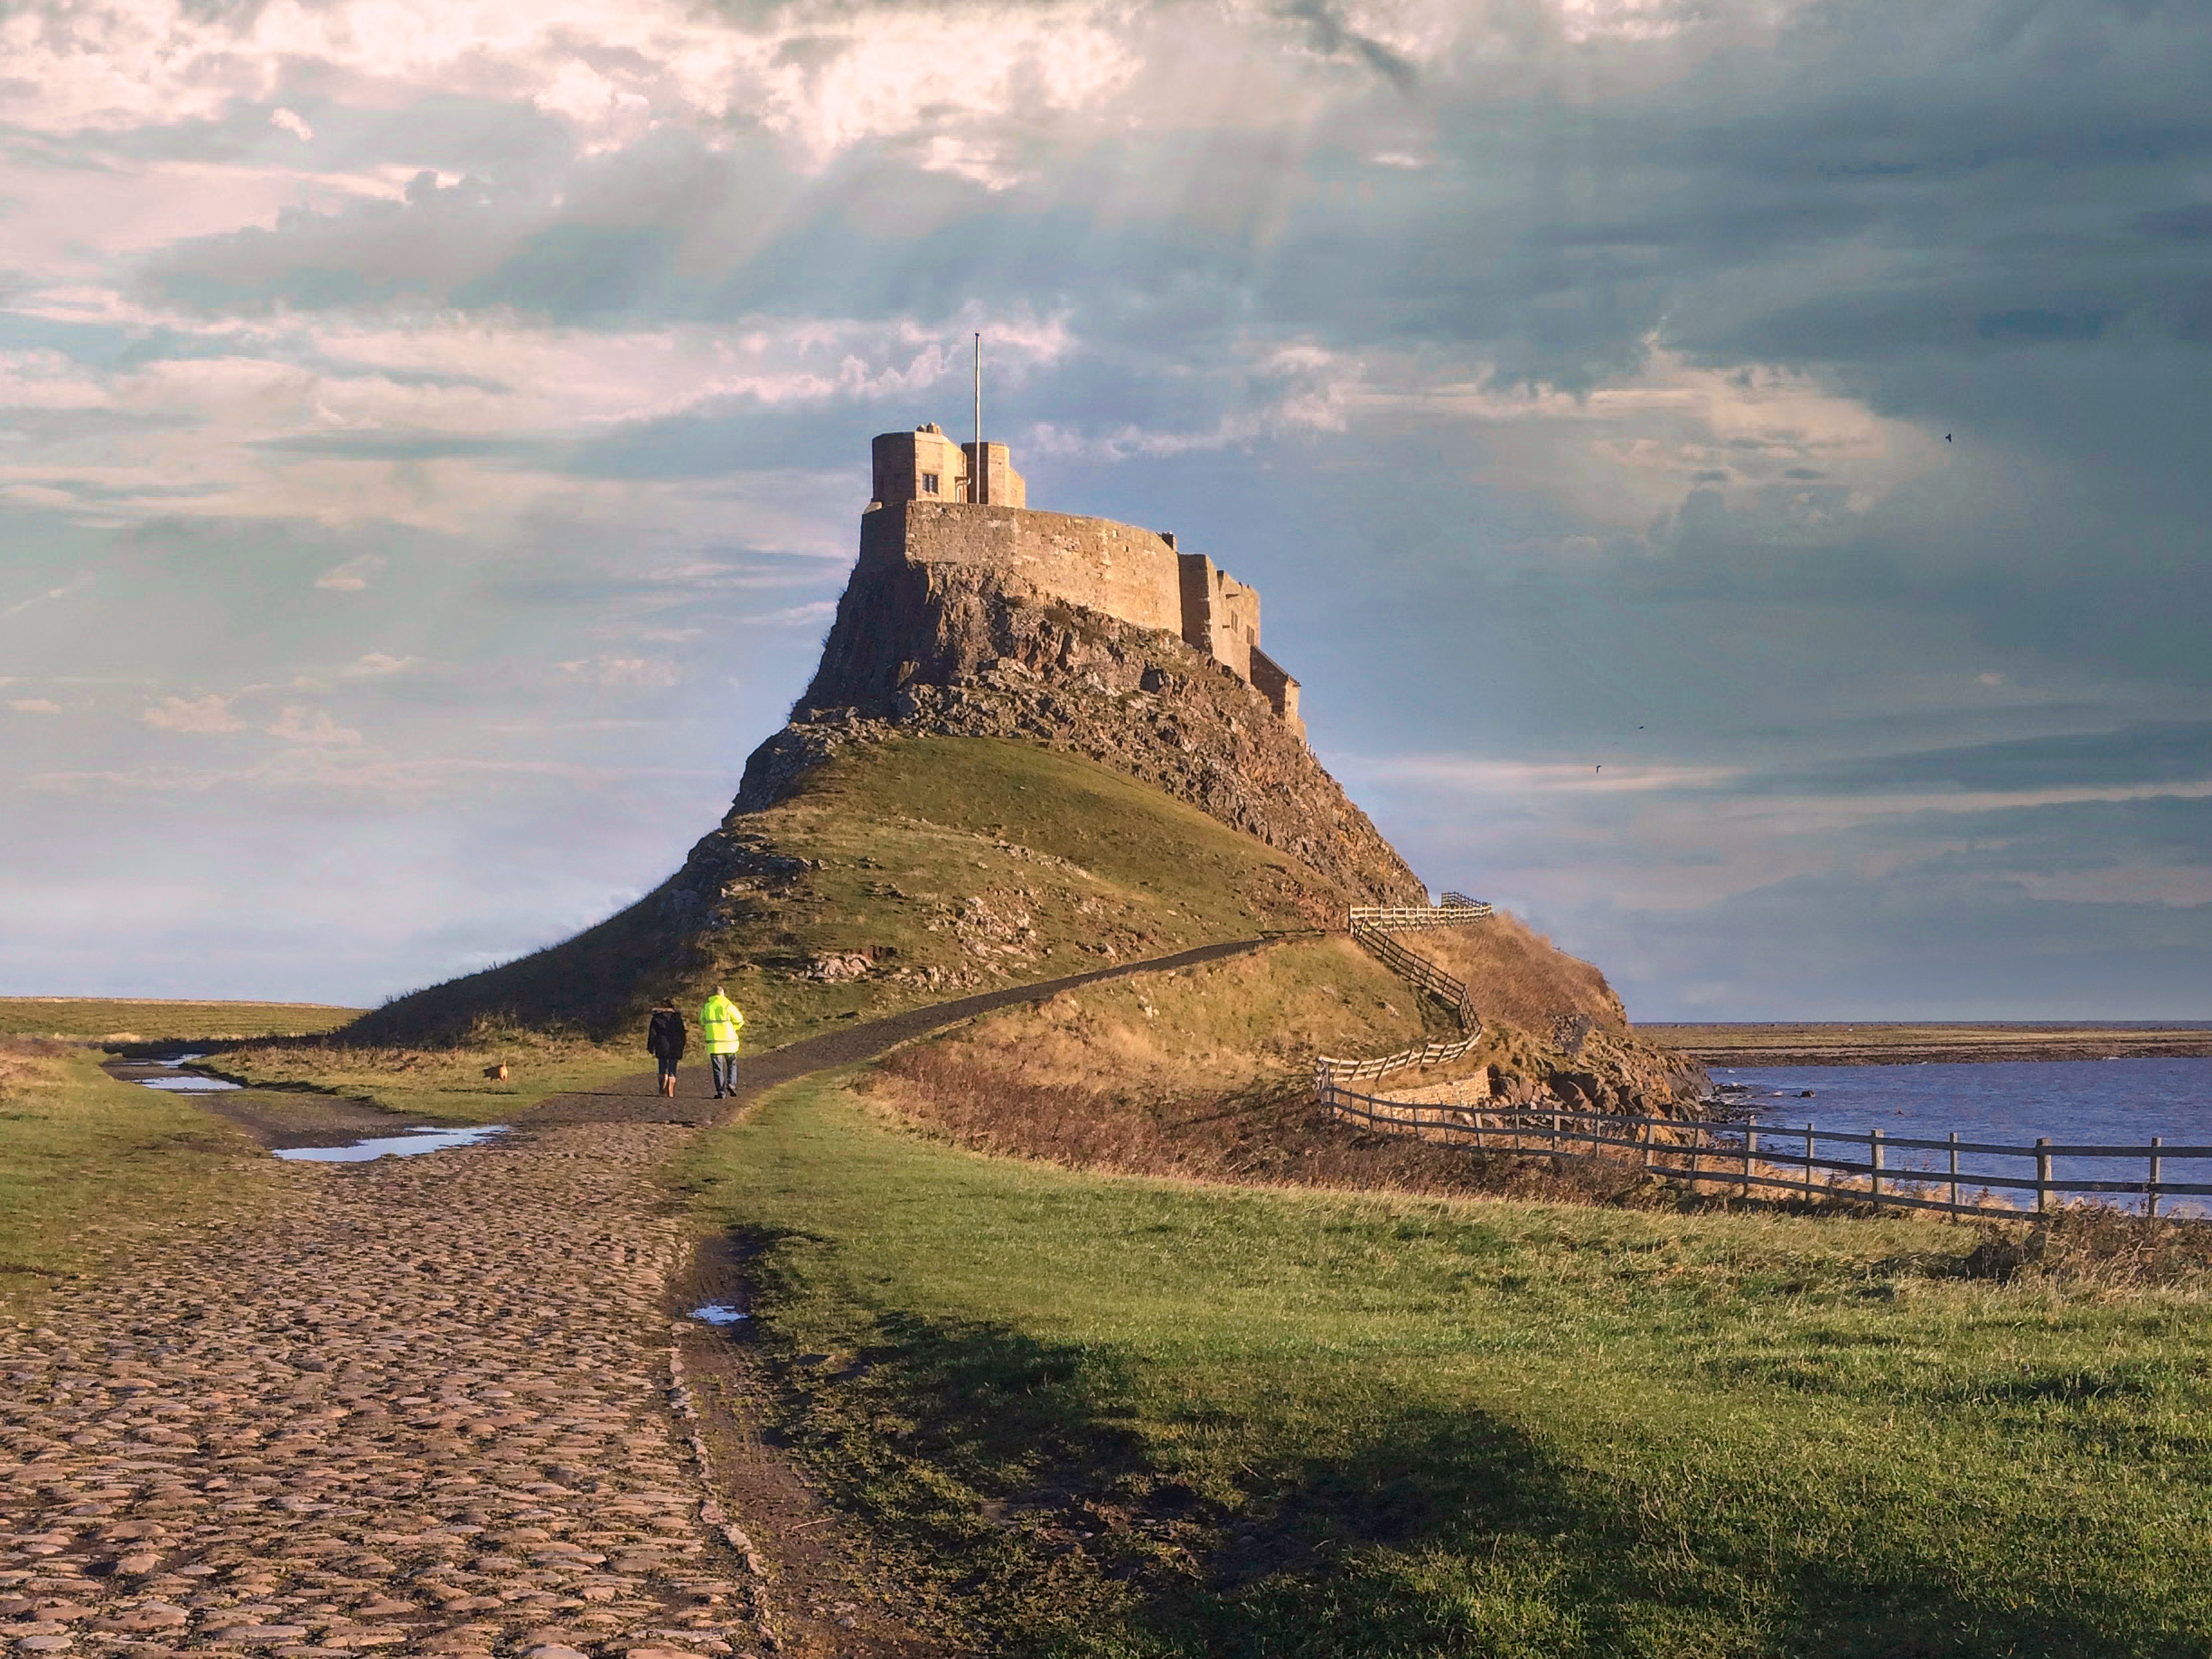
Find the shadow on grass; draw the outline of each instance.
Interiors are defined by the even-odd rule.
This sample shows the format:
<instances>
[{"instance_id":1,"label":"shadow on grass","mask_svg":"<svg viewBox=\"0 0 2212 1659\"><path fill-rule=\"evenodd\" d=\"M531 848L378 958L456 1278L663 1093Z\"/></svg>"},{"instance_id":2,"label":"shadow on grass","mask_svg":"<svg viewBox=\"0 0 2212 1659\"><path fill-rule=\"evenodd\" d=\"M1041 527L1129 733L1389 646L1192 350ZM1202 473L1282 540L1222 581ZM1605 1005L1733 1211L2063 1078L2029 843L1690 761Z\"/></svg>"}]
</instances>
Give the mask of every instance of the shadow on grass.
<instances>
[{"instance_id":1,"label":"shadow on grass","mask_svg":"<svg viewBox=\"0 0 2212 1659\"><path fill-rule=\"evenodd\" d=\"M835 1354L798 1353L778 1335L779 1254L820 1242L763 1233L738 1241L754 1265L757 1339L781 1383L780 1416L790 1442L888 1548L960 1598L993 1654L1054 1655L1459 1655L1494 1659L1762 1654L1902 1659L2035 1654L2177 1655L2204 1652L2159 1598L2037 1564L2068 1556L2061 1514L1994 1535L1968 1518L1931 1526L1926 1507L1895 1511L1854 1469L1835 1468L1830 1491L1801 1491L1748 1467L1729 1482L1674 1485L1658 1460L1616 1471L1570 1463L1505 1419L1414 1402L1352 1408L1360 1433L1349 1448L1311 1457L1229 1413L1175 1407L1178 1435L1163 1434L1158 1387L1129 1353L1038 1338L997 1325L882 1313ZM1242 1442L1238 1455L1173 1450ZM1308 1393L1311 1382L1286 1377L1285 1398Z\"/></svg>"}]
</instances>

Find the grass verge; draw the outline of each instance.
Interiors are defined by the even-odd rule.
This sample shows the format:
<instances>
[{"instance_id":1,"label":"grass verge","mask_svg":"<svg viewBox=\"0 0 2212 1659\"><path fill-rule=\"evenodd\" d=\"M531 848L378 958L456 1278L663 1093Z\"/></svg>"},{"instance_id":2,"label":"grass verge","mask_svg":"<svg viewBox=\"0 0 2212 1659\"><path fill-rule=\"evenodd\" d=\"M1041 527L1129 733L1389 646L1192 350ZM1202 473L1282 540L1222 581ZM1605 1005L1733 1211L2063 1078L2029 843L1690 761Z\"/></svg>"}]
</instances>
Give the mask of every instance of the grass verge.
<instances>
[{"instance_id":1,"label":"grass verge","mask_svg":"<svg viewBox=\"0 0 2212 1659\"><path fill-rule=\"evenodd\" d=\"M809 1080L697 1143L677 1175L701 1216L753 1249L762 1339L781 1367L786 1426L834 1491L974 1611L991 1652L1063 1654L1814 1655L2198 1654L2212 1632L2212 1344L2201 1286L2070 1289L2048 1278L1993 1284L1957 1277L1975 1234L1921 1222L1854 1223L1272 1192L1109 1177L970 1154L889 1129L838 1083Z\"/></svg>"},{"instance_id":2,"label":"grass verge","mask_svg":"<svg viewBox=\"0 0 2212 1659\"><path fill-rule=\"evenodd\" d=\"M127 1043L238 1039L248 1036L306 1035L332 1030L357 1017L361 1010L314 1004L73 998L0 998L0 1036L27 1036Z\"/></svg>"},{"instance_id":3,"label":"grass verge","mask_svg":"<svg viewBox=\"0 0 2212 1659\"><path fill-rule=\"evenodd\" d=\"M273 1194L276 1176L258 1149L241 1133L174 1096L117 1082L99 1071L89 1054L17 1037L0 1044L0 1309L20 1313L54 1281L89 1272L140 1240L225 1211L266 1201Z\"/></svg>"},{"instance_id":4,"label":"grass verge","mask_svg":"<svg viewBox=\"0 0 2212 1659\"><path fill-rule=\"evenodd\" d=\"M355 1044L333 1036L249 1045L217 1051L205 1064L214 1070L259 1087L305 1087L413 1116L476 1123L496 1121L533 1106L553 1094L597 1089L622 1076L652 1069L643 1048L595 1044L580 1037L483 1023L451 1047L417 1048ZM504 1080L485 1074L503 1064L509 1072Z\"/></svg>"}]
</instances>

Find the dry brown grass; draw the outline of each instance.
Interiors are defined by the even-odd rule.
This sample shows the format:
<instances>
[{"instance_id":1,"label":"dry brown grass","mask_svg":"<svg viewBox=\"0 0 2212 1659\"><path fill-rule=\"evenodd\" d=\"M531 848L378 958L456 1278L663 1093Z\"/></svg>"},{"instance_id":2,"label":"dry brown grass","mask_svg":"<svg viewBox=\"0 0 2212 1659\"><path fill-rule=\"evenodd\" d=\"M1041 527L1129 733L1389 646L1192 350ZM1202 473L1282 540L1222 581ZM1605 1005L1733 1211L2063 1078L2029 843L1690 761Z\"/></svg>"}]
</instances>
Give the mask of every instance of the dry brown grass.
<instances>
[{"instance_id":1,"label":"dry brown grass","mask_svg":"<svg viewBox=\"0 0 2212 1659\"><path fill-rule=\"evenodd\" d=\"M1094 1169L1219 1180L1441 1195L1478 1193L1614 1202L1651 1186L1638 1168L1504 1156L1356 1129L1318 1111L1311 1098L1311 1065L1317 1052L1353 1056L1395 1052L1455 1030L1448 1017L1345 936L1295 942L1200 968L1088 987L988 1018L891 1058L872 1083L876 1101L931 1131L972 1148ZM1664 1066L1626 1037L1596 1031L1574 1061L1521 1027L1498 1020L1465 1061L1396 1076L1408 1089L1486 1072L1524 1095L1570 1065L1594 1065L1612 1075L1645 1071L1663 1095ZM1510 934L1490 952L1550 1020L1562 1009L1542 1000L1584 970L1509 921ZM1423 945L1452 929L1414 935Z\"/></svg>"},{"instance_id":2,"label":"dry brown grass","mask_svg":"<svg viewBox=\"0 0 2212 1659\"><path fill-rule=\"evenodd\" d=\"M58 1075L61 1057L70 1051L70 1045L54 1040L24 1037L0 1038L0 1101L13 1101L40 1084L52 1082Z\"/></svg>"},{"instance_id":3,"label":"dry brown grass","mask_svg":"<svg viewBox=\"0 0 2212 1659\"><path fill-rule=\"evenodd\" d=\"M1537 1034L1548 1032L1561 1015L1585 1014L1608 1033L1623 1034L1629 1028L1622 1004L1598 968L1561 950L1512 914L1501 911L1484 922L1401 935L1399 942L1467 984L1475 1004L1485 1021L1504 1021Z\"/></svg>"},{"instance_id":4,"label":"dry brown grass","mask_svg":"<svg viewBox=\"0 0 2212 1659\"><path fill-rule=\"evenodd\" d=\"M2069 1206L2035 1223L1987 1223L1978 1228L1982 1240L1960 1263L1965 1276L2007 1282L2041 1282L2073 1292L2127 1292L2148 1288L2212 1288L2212 1223L2158 1221L2099 1205L2084 1204Z\"/></svg>"},{"instance_id":5,"label":"dry brown grass","mask_svg":"<svg viewBox=\"0 0 2212 1659\"><path fill-rule=\"evenodd\" d=\"M974 1150L1051 1162L1073 1168L1259 1185L1431 1195L1511 1195L1540 1201L1621 1202L1645 1183L1640 1171L1626 1166L1503 1157L1354 1129L1317 1109L1306 1081L1278 1078L1232 1090L1139 1095L1071 1081L1044 1081L968 1047L930 1044L894 1054L865 1084L874 1101L923 1130Z\"/></svg>"}]
</instances>

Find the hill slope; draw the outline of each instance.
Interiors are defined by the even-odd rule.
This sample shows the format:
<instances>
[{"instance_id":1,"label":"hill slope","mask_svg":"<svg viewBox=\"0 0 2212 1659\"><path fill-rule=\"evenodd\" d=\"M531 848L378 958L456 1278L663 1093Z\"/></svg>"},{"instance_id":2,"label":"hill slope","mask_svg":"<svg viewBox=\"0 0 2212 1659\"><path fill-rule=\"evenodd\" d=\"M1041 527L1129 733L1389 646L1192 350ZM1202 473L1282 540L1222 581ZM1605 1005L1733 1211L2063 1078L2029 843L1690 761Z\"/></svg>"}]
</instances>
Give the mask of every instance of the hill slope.
<instances>
[{"instance_id":1,"label":"hill slope","mask_svg":"<svg viewBox=\"0 0 2212 1659\"><path fill-rule=\"evenodd\" d=\"M1334 883L1194 808L1086 759L1008 740L894 734L837 749L788 782L779 800L756 811L736 808L655 892L572 940L506 965L407 996L362 1018L347 1035L361 1042L448 1040L483 1018L571 1026L599 1036L630 1032L658 996L694 997L720 977L747 1009L750 1039L781 1044L842 1017L883 1014L979 988L1041 979L1196 944L1340 923L1348 895Z\"/></svg>"},{"instance_id":2,"label":"hill slope","mask_svg":"<svg viewBox=\"0 0 2212 1659\"><path fill-rule=\"evenodd\" d=\"M1296 858L1365 903L1425 904L1426 887L1257 689L1177 638L1053 599L1000 571L904 567L859 569L843 596L816 676L787 726L749 760L736 805L751 809L776 801L802 772L841 746L906 732L1009 737L1079 754L1141 781Z\"/></svg>"}]
</instances>

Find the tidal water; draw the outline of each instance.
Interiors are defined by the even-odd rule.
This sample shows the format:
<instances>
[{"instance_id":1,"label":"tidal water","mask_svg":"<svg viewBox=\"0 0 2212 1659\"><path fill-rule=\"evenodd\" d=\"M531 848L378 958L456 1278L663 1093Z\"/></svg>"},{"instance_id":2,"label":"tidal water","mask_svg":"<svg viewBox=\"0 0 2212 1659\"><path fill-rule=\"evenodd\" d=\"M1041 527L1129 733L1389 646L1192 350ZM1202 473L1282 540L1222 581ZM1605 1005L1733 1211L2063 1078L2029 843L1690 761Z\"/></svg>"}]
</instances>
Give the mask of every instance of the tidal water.
<instances>
[{"instance_id":1,"label":"tidal water","mask_svg":"<svg viewBox=\"0 0 2212 1659\"><path fill-rule=\"evenodd\" d=\"M2212 1150L2212 1057L1850 1066L1711 1068L1714 1083L1751 1114L1777 1157L1803 1143L1802 1127L1858 1134L1879 1129L1888 1137L1943 1140L1953 1130L1964 1141L2029 1147L2040 1136L2059 1146L2142 1146L2161 1136L2169 1147ZM2148 1171L2144 1159L2055 1158L2053 1176L2063 1179L2142 1179ZM1963 1173L2032 1176L2032 1159L1963 1153ZM2212 1184L2212 1155L2189 1159L2169 1153L2161 1175L2168 1181ZM1947 1166L1947 1153L1897 1149L1888 1159L1893 1167L1934 1170ZM2206 1199L2163 1200L2161 1210L2206 1214ZM1865 1155L1839 1143L1821 1149L1838 1158ZM2138 1209L2140 1199L2116 1195L2100 1200Z\"/></svg>"},{"instance_id":2,"label":"tidal water","mask_svg":"<svg viewBox=\"0 0 2212 1659\"><path fill-rule=\"evenodd\" d=\"M364 1139L345 1146L279 1148L273 1154L280 1159L317 1162L365 1162L386 1157L406 1157L475 1145L505 1132L508 1126L496 1124L448 1129L428 1126L414 1128L398 1136Z\"/></svg>"}]
</instances>

